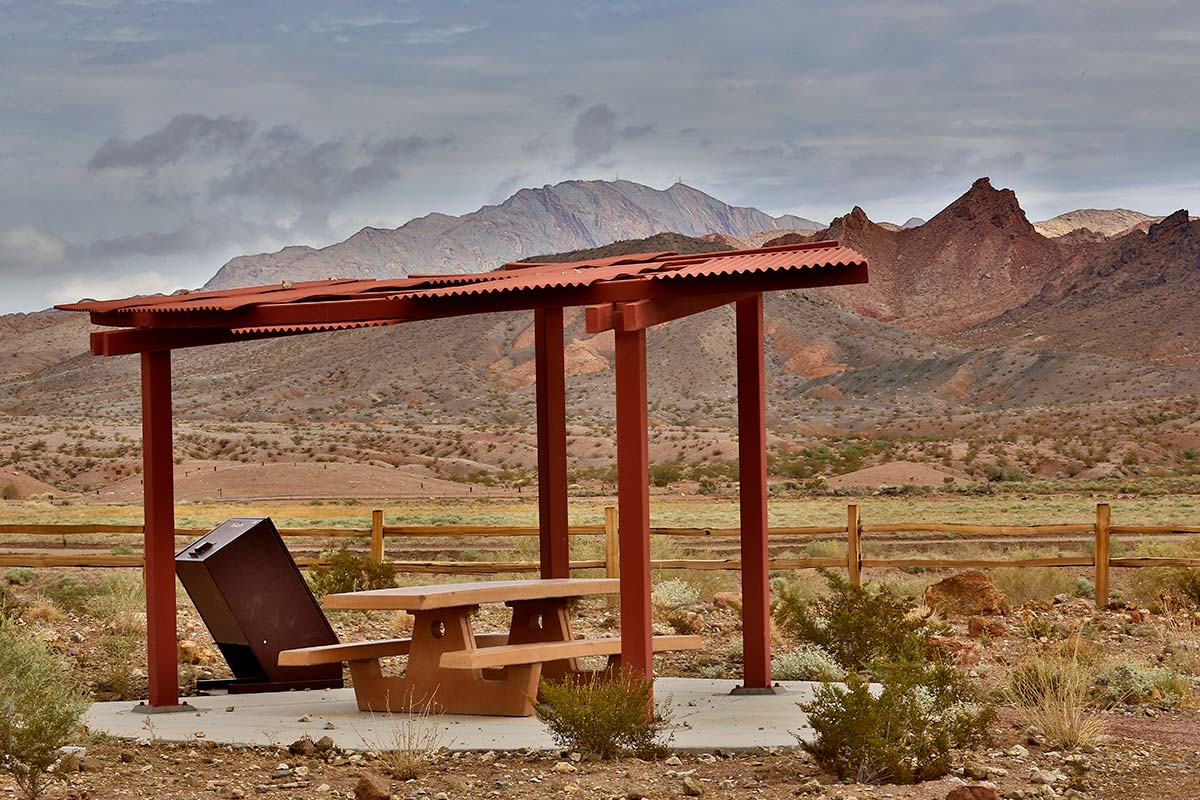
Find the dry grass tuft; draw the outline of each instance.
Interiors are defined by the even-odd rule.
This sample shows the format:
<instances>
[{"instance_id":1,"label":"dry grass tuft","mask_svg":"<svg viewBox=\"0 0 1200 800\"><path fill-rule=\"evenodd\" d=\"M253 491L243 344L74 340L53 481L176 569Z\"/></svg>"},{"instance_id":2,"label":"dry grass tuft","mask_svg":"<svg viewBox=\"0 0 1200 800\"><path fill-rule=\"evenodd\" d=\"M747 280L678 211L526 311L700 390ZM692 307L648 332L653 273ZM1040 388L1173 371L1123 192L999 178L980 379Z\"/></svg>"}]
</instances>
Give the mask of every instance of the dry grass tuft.
<instances>
[{"instance_id":1,"label":"dry grass tuft","mask_svg":"<svg viewBox=\"0 0 1200 800\"><path fill-rule=\"evenodd\" d=\"M1040 731L1051 744L1069 749L1096 744L1103 735L1106 727L1102 715L1088 711L1089 699L1094 681L1092 655L1078 637L1074 637L1061 647L1034 657L1014 670L1010 677L1008 696L1029 723Z\"/></svg>"},{"instance_id":2,"label":"dry grass tuft","mask_svg":"<svg viewBox=\"0 0 1200 800\"><path fill-rule=\"evenodd\" d=\"M444 746L443 735L437 720L440 715L433 708L432 696L416 711L405 714L389 715L388 719L395 723L390 748L380 754L386 772L398 780L405 781L421 777L437 759Z\"/></svg>"}]
</instances>

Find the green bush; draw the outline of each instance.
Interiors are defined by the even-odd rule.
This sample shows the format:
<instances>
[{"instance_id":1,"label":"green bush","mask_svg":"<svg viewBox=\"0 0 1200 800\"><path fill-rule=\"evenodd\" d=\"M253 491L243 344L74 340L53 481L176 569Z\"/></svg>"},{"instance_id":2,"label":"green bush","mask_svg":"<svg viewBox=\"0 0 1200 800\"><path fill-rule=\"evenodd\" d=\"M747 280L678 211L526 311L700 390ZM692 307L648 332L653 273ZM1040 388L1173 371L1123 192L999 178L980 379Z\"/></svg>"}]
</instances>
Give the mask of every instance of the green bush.
<instances>
[{"instance_id":1,"label":"green bush","mask_svg":"<svg viewBox=\"0 0 1200 800\"><path fill-rule=\"evenodd\" d=\"M345 548L323 554L323 563L312 567L309 571L309 583L315 595L322 597L328 594L341 593L394 587L396 583L396 569L393 565L385 561L377 563L368 557L357 555Z\"/></svg>"},{"instance_id":2,"label":"green bush","mask_svg":"<svg viewBox=\"0 0 1200 800\"><path fill-rule=\"evenodd\" d=\"M844 686L827 682L819 688L813 701L801 705L815 734L812 742L800 742L821 766L843 779L857 782L909 784L941 777L951 771L953 751L986 745L995 711L980 704L962 675L951 664L904 661L882 669L883 687L876 691L859 675L850 674Z\"/></svg>"},{"instance_id":3,"label":"green bush","mask_svg":"<svg viewBox=\"0 0 1200 800\"><path fill-rule=\"evenodd\" d=\"M1096 677L1096 683L1101 699L1108 704L1122 703L1137 704L1154 702L1169 706L1175 706L1191 692L1191 682L1188 677L1168 667L1161 666L1151 667L1135 660L1124 660Z\"/></svg>"},{"instance_id":4,"label":"green bush","mask_svg":"<svg viewBox=\"0 0 1200 800\"><path fill-rule=\"evenodd\" d=\"M58 760L58 749L66 744L81 723L88 706L88 698L62 662L39 639L23 632L12 623L0 617L0 770L9 773L22 792L29 798L37 798L55 776L51 769Z\"/></svg>"},{"instance_id":5,"label":"green bush","mask_svg":"<svg viewBox=\"0 0 1200 800\"><path fill-rule=\"evenodd\" d=\"M36 574L32 568L26 567L15 567L6 571L5 578L8 583L16 585L23 585L32 581Z\"/></svg>"},{"instance_id":6,"label":"green bush","mask_svg":"<svg viewBox=\"0 0 1200 800\"><path fill-rule=\"evenodd\" d=\"M61 575L58 581L42 590L43 594L53 601L57 606L65 611L84 612L88 610L96 596L101 593L101 586L78 582L66 575Z\"/></svg>"},{"instance_id":7,"label":"green bush","mask_svg":"<svg viewBox=\"0 0 1200 800\"><path fill-rule=\"evenodd\" d=\"M699 599L699 591L686 581L679 579L670 579L657 584L652 591L652 601L655 606L666 609L673 609L695 604Z\"/></svg>"},{"instance_id":8,"label":"green bush","mask_svg":"<svg viewBox=\"0 0 1200 800\"><path fill-rule=\"evenodd\" d=\"M0 496L5 500L12 500L17 499L19 495L19 491L15 485L11 482L6 484L0 492Z\"/></svg>"},{"instance_id":9,"label":"green bush","mask_svg":"<svg viewBox=\"0 0 1200 800\"><path fill-rule=\"evenodd\" d=\"M822 681L840 681L846 677L846 671L825 651L818 647L810 646L780 655L772 659L771 668L772 677L779 680Z\"/></svg>"},{"instance_id":10,"label":"green bush","mask_svg":"<svg viewBox=\"0 0 1200 800\"><path fill-rule=\"evenodd\" d=\"M549 730L555 742L565 749L607 760L622 755L653 757L663 754L667 747L663 737L670 725L669 717L653 708L653 681L640 673L628 668L610 676L598 675L585 680L566 678L560 681L542 681L541 700L535 707L537 715Z\"/></svg>"},{"instance_id":11,"label":"green bush","mask_svg":"<svg viewBox=\"0 0 1200 800\"><path fill-rule=\"evenodd\" d=\"M914 599L901 596L884 587L869 588L853 587L847 579L826 570L820 570L831 592L826 596L808 600L802 592L786 588L781 592L775 608L775 614L782 627L829 653L844 670L855 671L869 669L877 662L916 657L926 651L929 636L935 632L928 622L928 614L918 613Z\"/></svg>"}]
</instances>

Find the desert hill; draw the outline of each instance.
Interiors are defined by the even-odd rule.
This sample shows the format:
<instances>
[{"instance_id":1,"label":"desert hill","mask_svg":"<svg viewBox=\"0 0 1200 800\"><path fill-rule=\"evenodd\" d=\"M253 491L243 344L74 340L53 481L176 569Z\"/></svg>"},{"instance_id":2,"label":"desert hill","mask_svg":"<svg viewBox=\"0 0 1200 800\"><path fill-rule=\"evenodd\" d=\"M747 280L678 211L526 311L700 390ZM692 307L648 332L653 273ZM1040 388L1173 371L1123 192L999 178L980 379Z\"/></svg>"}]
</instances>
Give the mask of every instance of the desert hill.
<instances>
[{"instance_id":1,"label":"desert hill","mask_svg":"<svg viewBox=\"0 0 1200 800\"><path fill-rule=\"evenodd\" d=\"M569 181L536 189L522 189L503 202L459 217L431 213L392 230L365 228L344 241L324 248L289 247L275 253L239 256L226 263L205 286L210 289L337 277L381 278L420 273L455 273L485 271L532 255L601 246L620 240L639 239L667 230L694 237L715 233L736 237L767 231L820 228L818 223L788 214L777 218L753 208L731 206L680 182L662 191L626 180L611 181Z\"/></svg>"},{"instance_id":2,"label":"desert hill","mask_svg":"<svg viewBox=\"0 0 1200 800\"><path fill-rule=\"evenodd\" d=\"M1080 270L1046 285L1035 297L964 337L964 341L975 344L1020 341L1032 345L1106 354L1152 363L1200 364L1200 310L1197 305L1200 294L1200 221L1191 221L1186 210L1180 210L1143 231L1136 230L1110 243Z\"/></svg>"},{"instance_id":3,"label":"desert hill","mask_svg":"<svg viewBox=\"0 0 1200 800\"><path fill-rule=\"evenodd\" d=\"M1041 235L1052 238L1063 236L1077 230L1088 230L1106 236L1119 235L1143 223L1160 221L1162 217L1155 217L1127 209L1079 209L1062 214L1047 220L1034 222L1033 226Z\"/></svg>"},{"instance_id":4,"label":"desert hill","mask_svg":"<svg viewBox=\"0 0 1200 800\"><path fill-rule=\"evenodd\" d=\"M868 287L836 287L828 293L856 312L929 334L942 335L981 323L1034 296L1046 282L1060 277L1074 268L1075 249L1046 238L1035 230L1010 189L995 189L987 178L981 178L964 194L927 222L910 228L886 227L871 221L859 206L811 237L815 239L836 239L868 256L871 276ZM782 237L767 243L782 244L795 239Z\"/></svg>"}]
</instances>

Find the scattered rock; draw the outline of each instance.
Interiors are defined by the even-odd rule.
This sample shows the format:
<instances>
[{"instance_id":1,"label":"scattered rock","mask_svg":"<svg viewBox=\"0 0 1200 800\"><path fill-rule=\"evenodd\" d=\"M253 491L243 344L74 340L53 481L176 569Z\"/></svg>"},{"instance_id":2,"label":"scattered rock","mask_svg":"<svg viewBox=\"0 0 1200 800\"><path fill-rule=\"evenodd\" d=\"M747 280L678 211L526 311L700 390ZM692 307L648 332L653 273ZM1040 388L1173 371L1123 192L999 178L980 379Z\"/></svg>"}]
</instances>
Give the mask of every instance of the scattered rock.
<instances>
[{"instance_id":1,"label":"scattered rock","mask_svg":"<svg viewBox=\"0 0 1200 800\"><path fill-rule=\"evenodd\" d=\"M968 632L971 637L977 638L985 634L993 638L1002 636L1007 630L1007 625L1001 620L978 615L972 615L968 620Z\"/></svg>"},{"instance_id":2,"label":"scattered rock","mask_svg":"<svg viewBox=\"0 0 1200 800\"><path fill-rule=\"evenodd\" d=\"M288 750L291 754L306 756L311 756L318 750L311 737L305 736L294 742L288 746Z\"/></svg>"},{"instance_id":3,"label":"scattered rock","mask_svg":"<svg viewBox=\"0 0 1200 800\"><path fill-rule=\"evenodd\" d=\"M682 765L682 761L678 755L670 755L664 762L665 766L677 767Z\"/></svg>"},{"instance_id":4,"label":"scattered rock","mask_svg":"<svg viewBox=\"0 0 1200 800\"><path fill-rule=\"evenodd\" d=\"M713 605L719 608L736 611L740 611L743 606L743 595L739 592L718 592L713 595Z\"/></svg>"},{"instance_id":5,"label":"scattered rock","mask_svg":"<svg viewBox=\"0 0 1200 800\"><path fill-rule=\"evenodd\" d=\"M1006 755L1015 758L1026 758L1029 754L1029 750L1021 745L1017 744L1005 751Z\"/></svg>"},{"instance_id":6,"label":"scattered rock","mask_svg":"<svg viewBox=\"0 0 1200 800\"><path fill-rule=\"evenodd\" d=\"M204 664L213 662L216 657L211 649L194 641L185 639L178 642L177 647L179 662L183 664L196 665Z\"/></svg>"},{"instance_id":7,"label":"scattered rock","mask_svg":"<svg viewBox=\"0 0 1200 800\"><path fill-rule=\"evenodd\" d=\"M355 800L390 800L391 795L389 783L381 776L368 774L360 777L353 790Z\"/></svg>"},{"instance_id":8,"label":"scattered rock","mask_svg":"<svg viewBox=\"0 0 1200 800\"><path fill-rule=\"evenodd\" d=\"M946 800L1000 800L1000 796L995 789L987 786L975 785L966 785L953 788L946 796Z\"/></svg>"},{"instance_id":9,"label":"scattered rock","mask_svg":"<svg viewBox=\"0 0 1200 800\"><path fill-rule=\"evenodd\" d=\"M924 596L925 604L941 613L949 615L979 615L986 616L1007 615L1011 610L1010 605L984 572L977 570L972 570L948 577L925 588Z\"/></svg>"},{"instance_id":10,"label":"scattered rock","mask_svg":"<svg viewBox=\"0 0 1200 800\"><path fill-rule=\"evenodd\" d=\"M551 770L556 773L574 773L578 771L578 768L573 764L568 761L558 761Z\"/></svg>"},{"instance_id":11,"label":"scattered rock","mask_svg":"<svg viewBox=\"0 0 1200 800\"><path fill-rule=\"evenodd\" d=\"M693 775L683 776L681 790L683 795L693 797L698 797L704 795L704 788L700 780Z\"/></svg>"},{"instance_id":12,"label":"scattered rock","mask_svg":"<svg viewBox=\"0 0 1200 800\"><path fill-rule=\"evenodd\" d=\"M327 735L322 737L314 743L315 750L323 753L331 751L335 748L334 741Z\"/></svg>"},{"instance_id":13,"label":"scattered rock","mask_svg":"<svg viewBox=\"0 0 1200 800\"><path fill-rule=\"evenodd\" d=\"M930 650L935 654L952 660L955 665L961 667L973 666L979 663L983 654L983 647L976 642L941 636L932 636L928 639Z\"/></svg>"},{"instance_id":14,"label":"scattered rock","mask_svg":"<svg viewBox=\"0 0 1200 800\"><path fill-rule=\"evenodd\" d=\"M624 796L626 800L644 800L647 796L647 788L639 784L631 786L625 791Z\"/></svg>"},{"instance_id":15,"label":"scattered rock","mask_svg":"<svg viewBox=\"0 0 1200 800\"><path fill-rule=\"evenodd\" d=\"M723 790L732 790L736 789L738 785L736 780L732 779L725 779L720 782L719 786Z\"/></svg>"},{"instance_id":16,"label":"scattered rock","mask_svg":"<svg viewBox=\"0 0 1200 800\"><path fill-rule=\"evenodd\" d=\"M991 773L988 767L980 762L969 761L964 764L963 773L965 777L975 780L987 780Z\"/></svg>"}]
</instances>

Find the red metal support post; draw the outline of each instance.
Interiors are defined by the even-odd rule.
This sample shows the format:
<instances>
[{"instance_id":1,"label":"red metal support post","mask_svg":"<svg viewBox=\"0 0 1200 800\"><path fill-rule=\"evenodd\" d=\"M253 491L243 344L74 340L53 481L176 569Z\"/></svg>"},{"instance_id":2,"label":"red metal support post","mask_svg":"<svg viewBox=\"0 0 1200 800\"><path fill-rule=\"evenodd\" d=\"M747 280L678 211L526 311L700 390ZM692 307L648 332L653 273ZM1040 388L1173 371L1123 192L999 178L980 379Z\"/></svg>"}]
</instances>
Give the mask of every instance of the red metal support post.
<instances>
[{"instance_id":1,"label":"red metal support post","mask_svg":"<svg viewBox=\"0 0 1200 800\"><path fill-rule=\"evenodd\" d=\"M758 294L736 301L736 337L740 527L741 570L743 610L744 686L748 690L765 690L771 686L771 644L767 502L766 424L763 311L762 294Z\"/></svg>"},{"instance_id":2,"label":"red metal support post","mask_svg":"<svg viewBox=\"0 0 1200 800\"><path fill-rule=\"evenodd\" d=\"M643 329L634 331L616 330L615 335L616 412L621 637L622 664L648 676L653 677L651 601L646 353L646 333Z\"/></svg>"},{"instance_id":3,"label":"red metal support post","mask_svg":"<svg viewBox=\"0 0 1200 800\"><path fill-rule=\"evenodd\" d=\"M173 470L171 370L170 351L153 351L141 355L141 371L143 446L144 544L149 692L148 705L152 708L179 707L177 653Z\"/></svg>"},{"instance_id":4,"label":"red metal support post","mask_svg":"<svg viewBox=\"0 0 1200 800\"><path fill-rule=\"evenodd\" d=\"M535 312L535 357L538 457L540 572L542 578L568 578L570 564L567 489L566 403L563 310L559 308L537 308Z\"/></svg>"}]
</instances>

